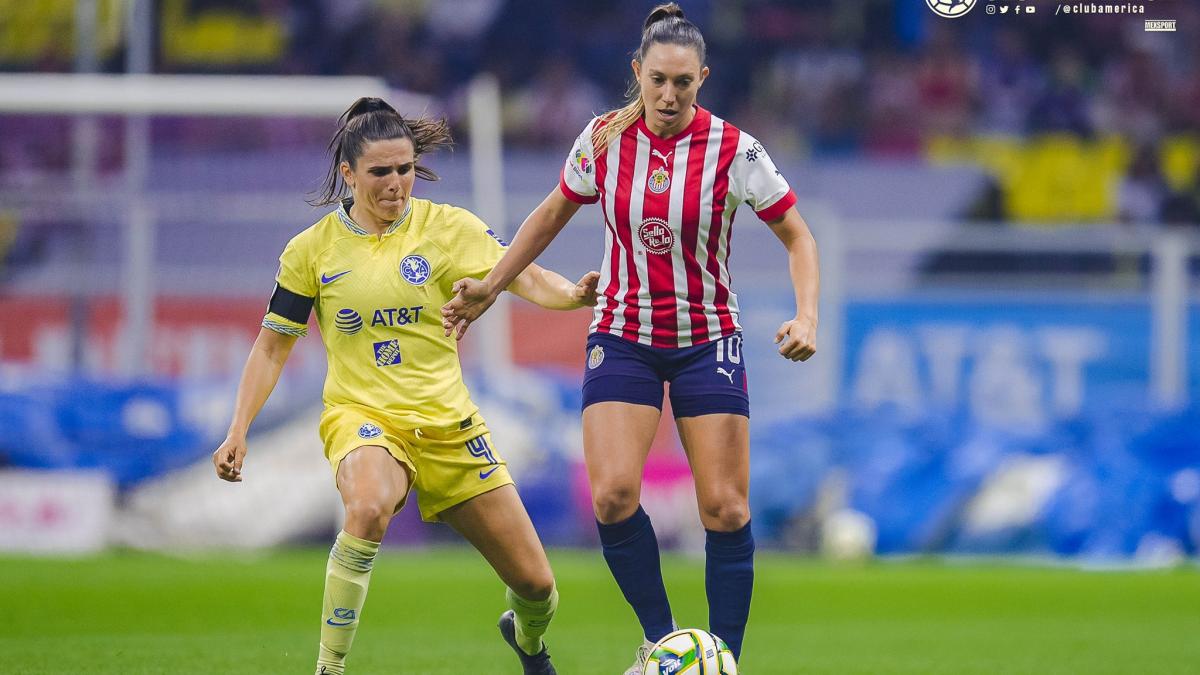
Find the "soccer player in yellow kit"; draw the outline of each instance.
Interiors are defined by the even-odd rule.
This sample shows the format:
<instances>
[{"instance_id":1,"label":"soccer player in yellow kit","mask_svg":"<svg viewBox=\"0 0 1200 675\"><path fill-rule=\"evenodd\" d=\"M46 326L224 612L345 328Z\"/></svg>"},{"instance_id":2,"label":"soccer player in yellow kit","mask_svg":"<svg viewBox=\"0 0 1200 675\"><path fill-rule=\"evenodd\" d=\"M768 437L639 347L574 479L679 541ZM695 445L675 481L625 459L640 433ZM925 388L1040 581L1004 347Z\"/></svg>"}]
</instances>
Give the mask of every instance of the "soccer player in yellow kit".
<instances>
[{"instance_id":1,"label":"soccer player in yellow kit","mask_svg":"<svg viewBox=\"0 0 1200 675\"><path fill-rule=\"evenodd\" d=\"M554 674L542 637L559 601L551 568L507 469L463 383L455 340L444 335L438 309L456 294L455 280L484 276L502 256L506 247L481 220L466 210L411 197L415 178L437 179L435 174L418 163L424 154L452 142L444 122L404 118L381 99L362 98L348 110L330 146L333 156L321 203L338 203L344 186L352 193L337 209L292 239L282 253L275 291L240 382L229 435L212 456L219 478L241 482L248 427L267 399L297 337L305 336L310 313L314 308L329 361L319 430L345 510L345 525L332 547L327 567L317 674L340 675L361 616L374 559L391 517L403 506L411 487L418 489L422 519L448 523L477 548L506 585L509 610L500 616L500 633L519 656L525 673ZM549 309L572 309L594 305L598 273L590 272L576 284L534 264L508 290Z\"/></svg>"}]
</instances>

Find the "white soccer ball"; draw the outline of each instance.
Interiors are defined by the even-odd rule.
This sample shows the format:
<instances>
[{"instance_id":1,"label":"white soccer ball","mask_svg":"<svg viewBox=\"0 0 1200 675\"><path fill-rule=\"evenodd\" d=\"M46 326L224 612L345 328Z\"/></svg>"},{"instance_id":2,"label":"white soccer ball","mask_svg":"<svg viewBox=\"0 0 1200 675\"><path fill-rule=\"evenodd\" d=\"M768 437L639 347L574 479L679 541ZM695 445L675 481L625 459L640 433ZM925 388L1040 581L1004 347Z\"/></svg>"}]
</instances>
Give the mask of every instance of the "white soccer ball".
<instances>
[{"instance_id":1,"label":"white soccer ball","mask_svg":"<svg viewBox=\"0 0 1200 675\"><path fill-rule=\"evenodd\" d=\"M701 629L679 629L665 636L654 645L644 667L643 675L736 675L738 671L734 656L725 642L715 635Z\"/></svg>"},{"instance_id":2,"label":"white soccer ball","mask_svg":"<svg viewBox=\"0 0 1200 675\"><path fill-rule=\"evenodd\" d=\"M858 511L846 508L833 513L822 523L821 550L829 558L840 561L855 561L870 558L874 553L878 537L878 530L875 522L870 516Z\"/></svg>"}]
</instances>

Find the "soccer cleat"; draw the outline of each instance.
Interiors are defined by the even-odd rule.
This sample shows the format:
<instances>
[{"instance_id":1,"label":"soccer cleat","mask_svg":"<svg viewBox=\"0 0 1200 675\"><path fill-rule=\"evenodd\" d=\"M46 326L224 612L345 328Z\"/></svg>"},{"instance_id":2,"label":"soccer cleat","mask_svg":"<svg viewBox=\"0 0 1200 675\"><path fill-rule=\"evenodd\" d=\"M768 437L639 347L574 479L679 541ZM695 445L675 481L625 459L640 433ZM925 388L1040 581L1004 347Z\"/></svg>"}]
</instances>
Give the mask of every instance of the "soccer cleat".
<instances>
[{"instance_id":1,"label":"soccer cleat","mask_svg":"<svg viewBox=\"0 0 1200 675\"><path fill-rule=\"evenodd\" d=\"M504 640L517 653L522 665L524 675L558 675L550 659L547 648L543 645L543 649L538 654L530 655L524 652L516 642L516 635L515 616L513 610L508 610L501 615L498 623L498 627Z\"/></svg>"},{"instance_id":2,"label":"soccer cleat","mask_svg":"<svg viewBox=\"0 0 1200 675\"><path fill-rule=\"evenodd\" d=\"M653 649L655 643L651 642L645 638L643 644L638 647L635 653L635 661L624 673L624 675L643 675L644 668L645 664Z\"/></svg>"}]
</instances>

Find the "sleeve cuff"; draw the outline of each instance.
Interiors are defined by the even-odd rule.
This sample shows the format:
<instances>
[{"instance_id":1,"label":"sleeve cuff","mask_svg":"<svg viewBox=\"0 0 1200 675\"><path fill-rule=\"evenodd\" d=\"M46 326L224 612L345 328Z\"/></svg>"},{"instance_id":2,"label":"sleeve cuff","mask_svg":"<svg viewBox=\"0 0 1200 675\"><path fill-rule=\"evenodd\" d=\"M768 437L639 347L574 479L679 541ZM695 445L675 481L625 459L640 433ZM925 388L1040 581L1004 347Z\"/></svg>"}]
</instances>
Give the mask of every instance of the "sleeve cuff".
<instances>
[{"instance_id":1,"label":"sleeve cuff","mask_svg":"<svg viewBox=\"0 0 1200 675\"><path fill-rule=\"evenodd\" d=\"M591 204L599 201L599 195L586 196L578 194L567 185L564 177L560 174L559 188L563 195L570 201L580 204Z\"/></svg>"},{"instance_id":2,"label":"sleeve cuff","mask_svg":"<svg viewBox=\"0 0 1200 675\"><path fill-rule=\"evenodd\" d=\"M308 329L307 325L297 324L270 312L262 321L261 326L268 329L281 334L297 337L306 337Z\"/></svg>"},{"instance_id":3,"label":"sleeve cuff","mask_svg":"<svg viewBox=\"0 0 1200 675\"><path fill-rule=\"evenodd\" d=\"M797 199L793 190L789 189L788 193L771 205L761 210L756 211L756 215L764 222L770 222L775 220L782 216L788 209L795 205Z\"/></svg>"}]
</instances>

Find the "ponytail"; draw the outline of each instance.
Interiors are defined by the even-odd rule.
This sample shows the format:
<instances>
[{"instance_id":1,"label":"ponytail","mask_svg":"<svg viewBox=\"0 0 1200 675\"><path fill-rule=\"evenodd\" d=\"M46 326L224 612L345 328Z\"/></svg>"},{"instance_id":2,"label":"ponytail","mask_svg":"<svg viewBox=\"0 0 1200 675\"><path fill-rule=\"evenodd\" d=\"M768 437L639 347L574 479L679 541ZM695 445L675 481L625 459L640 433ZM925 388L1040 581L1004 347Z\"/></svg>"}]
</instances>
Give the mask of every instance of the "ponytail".
<instances>
[{"instance_id":1,"label":"ponytail","mask_svg":"<svg viewBox=\"0 0 1200 675\"><path fill-rule=\"evenodd\" d=\"M686 21L684 12L680 6L675 2L668 2L660 5L654 8L647 17L643 26L643 35L649 30L650 26L660 21L672 18L675 18Z\"/></svg>"},{"instance_id":2,"label":"ponytail","mask_svg":"<svg viewBox=\"0 0 1200 675\"><path fill-rule=\"evenodd\" d=\"M415 159L419 159L424 153L454 145L445 119L433 120L422 117L407 120L384 100L374 97L360 97L339 117L339 127L329 142L330 166L316 198L307 202L314 206L337 203L345 191L339 164L346 162L353 168L368 142L406 138L412 141ZM414 169L417 178L433 181L440 179L435 172L417 163Z\"/></svg>"},{"instance_id":3,"label":"ponytail","mask_svg":"<svg viewBox=\"0 0 1200 675\"><path fill-rule=\"evenodd\" d=\"M674 1L656 6L649 14L644 23L640 45L633 58L640 63L651 45L659 43L679 45L696 49L702 66L706 58L706 46L702 35L697 27L685 18L682 8ZM601 114L593 128L591 137L594 155L598 157L607 151L609 144L640 119L645 113L644 103L641 97L639 84L636 79L631 82L626 94L626 106Z\"/></svg>"}]
</instances>

